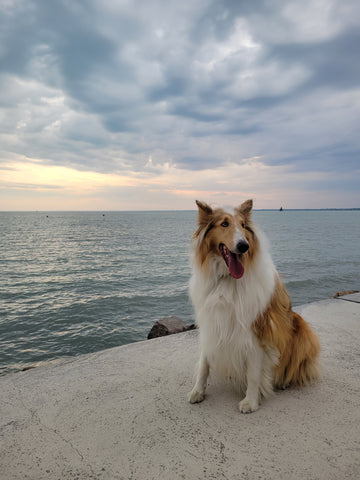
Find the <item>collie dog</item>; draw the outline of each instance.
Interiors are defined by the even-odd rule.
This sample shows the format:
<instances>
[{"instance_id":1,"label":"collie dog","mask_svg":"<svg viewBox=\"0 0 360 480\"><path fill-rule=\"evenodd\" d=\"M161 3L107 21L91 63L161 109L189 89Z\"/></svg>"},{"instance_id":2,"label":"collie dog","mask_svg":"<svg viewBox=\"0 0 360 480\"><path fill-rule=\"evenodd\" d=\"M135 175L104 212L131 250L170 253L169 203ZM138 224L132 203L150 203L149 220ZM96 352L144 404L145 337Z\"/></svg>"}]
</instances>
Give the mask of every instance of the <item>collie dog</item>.
<instances>
[{"instance_id":1,"label":"collie dog","mask_svg":"<svg viewBox=\"0 0 360 480\"><path fill-rule=\"evenodd\" d=\"M196 323L199 328L200 348L201 352L196 382L188 397L190 403L200 402L204 399L208 376L211 369L228 379L246 396L238 405L242 414L256 411L262 398L268 396L275 388L284 389L291 385L304 385L318 378L320 374L318 359L320 348L319 339L301 316L294 312L287 292L280 280L268 250L267 241L263 234L254 224L251 217L253 200L247 200L231 212L218 208L214 209L202 202L196 201L198 208L198 228L193 237L193 272L190 284L190 296L196 313Z\"/></svg>"}]
</instances>

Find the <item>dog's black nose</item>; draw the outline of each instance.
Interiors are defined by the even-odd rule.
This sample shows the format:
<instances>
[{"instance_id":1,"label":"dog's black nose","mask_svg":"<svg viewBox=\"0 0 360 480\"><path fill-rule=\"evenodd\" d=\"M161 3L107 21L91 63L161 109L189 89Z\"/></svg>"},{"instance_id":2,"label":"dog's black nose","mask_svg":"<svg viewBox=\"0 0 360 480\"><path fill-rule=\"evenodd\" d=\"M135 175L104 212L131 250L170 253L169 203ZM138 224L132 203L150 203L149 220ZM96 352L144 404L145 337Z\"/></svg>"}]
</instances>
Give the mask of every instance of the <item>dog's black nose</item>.
<instances>
[{"instance_id":1,"label":"dog's black nose","mask_svg":"<svg viewBox=\"0 0 360 480\"><path fill-rule=\"evenodd\" d=\"M237 249L240 254L243 254L247 252L249 248L249 244L244 240L240 240L237 245Z\"/></svg>"}]
</instances>

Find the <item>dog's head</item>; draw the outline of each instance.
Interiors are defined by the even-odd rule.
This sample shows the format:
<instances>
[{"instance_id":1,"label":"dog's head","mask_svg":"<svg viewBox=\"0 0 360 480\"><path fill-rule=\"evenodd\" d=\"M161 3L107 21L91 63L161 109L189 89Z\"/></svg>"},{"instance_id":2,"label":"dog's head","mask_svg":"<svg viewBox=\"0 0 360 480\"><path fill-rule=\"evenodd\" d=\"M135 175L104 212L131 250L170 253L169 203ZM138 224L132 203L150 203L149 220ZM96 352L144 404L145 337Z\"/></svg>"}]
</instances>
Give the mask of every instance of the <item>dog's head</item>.
<instances>
[{"instance_id":1,"label":"dog's head","mask_svg":"<svg viewBox=\"0 0 360 480\"><path fill-rule=\"evenodd\" d=\"M212 259L218 264L220 259L220 268L222 272L229 273L233 278L238 279L242 277L246 269L250 264L254 256L257 245L257 239L252 225L251 216L253 203L252 200L247 200L231 212L220 208L213 209L205 203L196 200L198 208L198 228L194 235L196 256L201 268L205 269L209 267Z\"/></svg>"}]
</instances>

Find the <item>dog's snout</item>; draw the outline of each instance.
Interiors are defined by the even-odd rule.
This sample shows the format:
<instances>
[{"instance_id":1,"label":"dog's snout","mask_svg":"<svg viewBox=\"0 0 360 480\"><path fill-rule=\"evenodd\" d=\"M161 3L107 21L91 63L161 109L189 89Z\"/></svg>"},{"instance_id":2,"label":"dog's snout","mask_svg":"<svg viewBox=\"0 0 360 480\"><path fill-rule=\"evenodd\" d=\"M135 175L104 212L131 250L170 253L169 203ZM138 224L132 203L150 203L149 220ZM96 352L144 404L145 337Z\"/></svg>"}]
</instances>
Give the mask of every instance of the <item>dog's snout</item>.
<instances>
[{"instance_id":1,"label":"dog's snout","mask_svg":"<svg viewBox=\"0 0 360 480\"><path fill-rule=\"evenodd\" d=\"M249 244L244 240L240 240L237 244L237 249L240 254L243 254L247 252L249 248Z\"/></svg>"}]
</instances>

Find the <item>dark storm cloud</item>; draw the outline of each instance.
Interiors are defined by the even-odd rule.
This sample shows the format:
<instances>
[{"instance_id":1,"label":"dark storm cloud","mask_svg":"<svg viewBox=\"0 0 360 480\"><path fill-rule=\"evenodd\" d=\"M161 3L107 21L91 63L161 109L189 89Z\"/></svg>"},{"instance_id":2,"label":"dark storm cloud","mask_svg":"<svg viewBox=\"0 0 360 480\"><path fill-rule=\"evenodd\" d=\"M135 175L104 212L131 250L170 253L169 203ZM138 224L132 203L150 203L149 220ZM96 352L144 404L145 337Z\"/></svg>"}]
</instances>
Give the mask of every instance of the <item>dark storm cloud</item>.
<instances>
[{"instance_id":1,"label":"dark storm cloud","mask_svg":"<svg viewBox=\"0 0 360 480\"><path fill-rule=\"evenodd\" d=\"M82 79L99 64L111 60L111 55L116 47L91 26L91 19L88 11L81 6L85 2L74 2L72 8L70 2L44 1L34 1L14 3L13 7L3 12L1 29L2 43L7 46L1 59L2 71L26 75L29 71L29 65L35 58L42 59L50 67L57 66L62 74L63 79Z\"/></svg>"},{"instance_id":2,"label":"dark storm cloud","mask_svg":"<svg viewBox=\"0 0 360 480\"><path fill-rule=\"evenodd\" d=\"M354 31L345 32L329 40L307 44L287 44L271 48L269 52L267 60L274 59L280 59L285 63L290 63L294 61L299 61L311 71L311 77L300 87L300 92L303 93L310 89L318 87L323 88L347 89L358 88L360 83L360 64L359 60L360 32L353 30Z\"/></svg>"}]
</instances>

